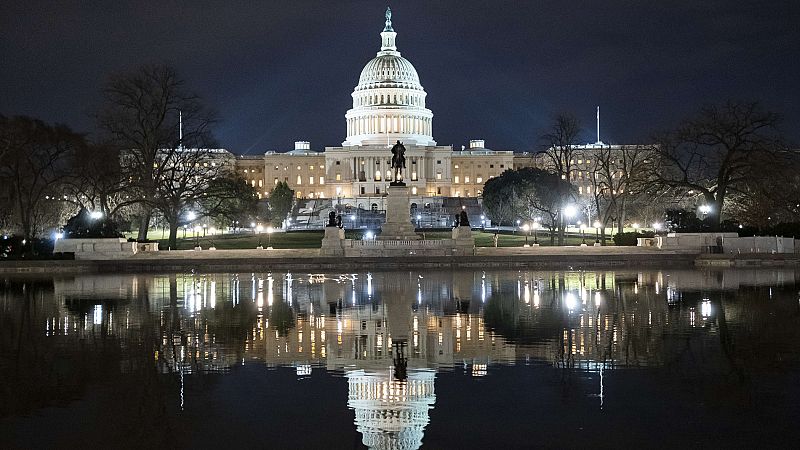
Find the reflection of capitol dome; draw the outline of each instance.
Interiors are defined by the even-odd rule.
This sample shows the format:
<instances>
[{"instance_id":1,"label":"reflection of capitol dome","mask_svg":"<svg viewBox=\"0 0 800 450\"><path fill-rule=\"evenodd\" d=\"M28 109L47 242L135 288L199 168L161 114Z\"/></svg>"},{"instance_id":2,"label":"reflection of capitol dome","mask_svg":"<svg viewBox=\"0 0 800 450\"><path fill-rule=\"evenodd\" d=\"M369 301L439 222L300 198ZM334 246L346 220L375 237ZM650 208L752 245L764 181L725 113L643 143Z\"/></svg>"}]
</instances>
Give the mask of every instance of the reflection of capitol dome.
<instances>
[{"instance_id":1,"label":"reflection of capitol dome","mask_svg":"<svg viewBox=\"0 0 800 450\"><path fill-rule=\"evenodd\" d=\"M407 380L399 381L394 379L390 370L378 373L355 370L347 373L349 391L348 406L354 410L357 430L362 434L362 443L372 449L416 449L421 446L425 427L429 421L429 410L435 402L434 385L434 371L415 371L409 374Z\"/></svg>"},{"instance_id":2,"label":"reflection of capitol dome","mask_svg":"<svg viewBox=\"0 0 800 450\"><path fill-rule=\"evenodd\" d=\"M432 112L425 107L426 93L420 83L418 74L414 66L398 52L395 41L397 33L392 28L391 11L387 8L385 29L381 32L382 46L376 57L367 63L361 73L358 84L352 94L354 107L346 113L347 129L347 138L343 146L382 145L399 140L405 143L427 146L436 144L432 137Z\"/></svg>"}]
</instances>

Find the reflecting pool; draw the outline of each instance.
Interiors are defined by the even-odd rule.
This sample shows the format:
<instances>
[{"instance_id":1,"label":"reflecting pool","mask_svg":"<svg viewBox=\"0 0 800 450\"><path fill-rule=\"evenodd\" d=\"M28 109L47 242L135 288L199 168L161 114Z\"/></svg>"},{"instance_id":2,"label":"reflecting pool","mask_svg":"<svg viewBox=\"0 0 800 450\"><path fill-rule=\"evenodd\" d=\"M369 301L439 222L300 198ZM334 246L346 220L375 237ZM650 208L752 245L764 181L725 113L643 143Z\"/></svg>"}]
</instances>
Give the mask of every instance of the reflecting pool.
<instances>
[{"instance_id":1,"label":"reflecting pool","mask_svg":"<svg viewBox=\"0 0 800 450\"><path fill-rule=\"evenodd\" d=\"M796 424L800 416L800 301L797 270L656 271L413 271L341 273L130 274L0 278L0 448L114 446L413 449L418 448L456 448L752 446L769 447L793 445L800 436Z\"/></svg>"}]
</instances>

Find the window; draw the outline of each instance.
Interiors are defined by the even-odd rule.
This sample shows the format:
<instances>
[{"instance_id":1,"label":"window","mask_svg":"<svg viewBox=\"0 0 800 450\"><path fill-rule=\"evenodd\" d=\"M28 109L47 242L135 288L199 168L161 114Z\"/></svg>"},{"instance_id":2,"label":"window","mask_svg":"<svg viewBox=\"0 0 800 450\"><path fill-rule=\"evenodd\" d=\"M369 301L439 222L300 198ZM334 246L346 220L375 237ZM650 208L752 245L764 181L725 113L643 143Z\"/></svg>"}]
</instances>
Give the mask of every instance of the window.
<instances>
[{"instance_id":1,"label":"window","mask_svg":"<svg viewBox=\"0 0 800 450\"><path fill-rule=\"evenodd\" d=\"M274 185L277 185L279 182L279 180L276 176L274 179Z\"/></svg>"},{"instance_id":2,"label":"window","mask_svg":"<svg viewBox=\"0 0 800 450\"><path fill-rule=\"evenodd\" d=\"M322 175L320 178L319 176L319 184L321 185L325 184L325 179Z\"/></svg>"},{"instance_id":3,"label":"window","mask_svg":"<svg viewBox=\"0 0 800 450\"><path fill-rule=\"evenodd\" d=\"M301 166L299 164L297 167L298 172L299 171L301 170Z\"/></svg>"},{"instance_id":4,"label":"window","mask_svg":"<svg viewBox=\"0 0 800 450\"><path fill-rule=\"evenodd\" d=\"M437 160L436 164L441 164L441 160Z\"/></svg>"},{"instance_id":5,"label":"window","mask_svg":"<svg viewBox=\"0 0 800 450\"><path fill-rule=\"evenodd\" d=\"M314 183L314 177L312 176L310 177L309 178L309 185L313 185Z\"/></svg>"},{"instance_id":6,"label":"window","mask_svg":"<svg viewBox=\"0 0 800 450\"><path fill-rule=\"evenodd\" d=\"M480 176L479 175L476 179L476 183L483 183L483 178Z\"/></svg>"},{"instance_id":7,"label":"window","mask_svg":"<svg viewBox=\"0 0 800 450\"><path fill-rule=\"evenodd\" d=\"M363 195L365 194L365 188L366 187L362 186L360 188L360 194Z\"/></svg>"},{"instance_id":8,"label":"window","mask_svg":"<svg viewBox=\"0 0 800 450\"><path fill-rule=\"evenodd\" d=\"M335 163L335 165L340 165L340 161L337 160Z\"/></svg>"},{"instance_id":9,"label":"window","mask_svg":"<svg viewBox=\"0 0 800 450\"><path fill-rule=\"evenodd\" d=\"M301 177L300 175L297 175L296 182L297 185L301 185L302 182Z\"/></svg>"},{"instance_id":10,"label":"window","mask_svg":"<svg viewBox=\"0 0 800 450\"><path fill-rule=\"evenodd\" d=\"M312 171L314 170L314 166L313 165L309 165L309 170Z\"/></svg>"},{"instance_id":11,"label":"window","mask_svg":"<svg viewBox=\"0 0 800 450\"><path fill-rule=\"evenodd\" d=\"M260 179L259 178L258 183L259 188L262 188L263 186L263 181L264 180Z\"/></svg>"},{"instance_id":12,"label":"window","mask_svg":"<svg viewBox=\"0 0 800 450\"><path fill-rule=\"evenodd\" d=\"M413 171L411 175L411 179L412 181L416 181L418 180L417 173L416 171Z\"/></svg>"},{"instance_id":13,"label":"window","mask_svg":"<svg viewBox=\"0 0 800 450\"><path fill-rule=\"evenodd\" d=\"M437 171L436 178L437 180L441 180L442 179L442 175L441 171Z\"/></svg>"},{"instance_id":14,"label":"window","mask_svg":"<svg viewBox=\"0 0 800 450\"><path fill-rule=\"evenodd\" d=\"M413 186L411 190L412 195L416 195L417 193L417 187L415 186Z\"/></svg>"},{"instance_id":15,"label":"window","mask_svg":"<svg viewBox=\"0 0 800 450\"><path fill-rule=\"evenodd\" d=\"M454 175L454 183L460 183L460 177L456 175L455 177Z\"/></svg>"},{"instance_id":16,"label":"window","mask_svg":"<svg viewBox=\"0 0 800 450\"><path fill-rule=\"evenodd\" d=\"M459 167L458 163L457 165L456 163L454 166L455 169L458 169Z\"/></svg>"},{"instance_id":17,"label":"window","mask_svg":"<svg viewBox=\"0 0 800 450\"><path fill-rule=\"evenodd\" d=\"M376 212L378 211L378 205L376 203L372 203L371 206L371 211Z\"/></svg>"},{"instance_id":18,"label":"window","mask_svg":"<svg viewBox=\"0 0 800 450\"><path fill-rule=\"evenodd\" d=\"M274 166L274 170L277 170L275 171L279 170L279 166L275 165L277 166Z\"/></svg>"},{"instance_id":19,"label":"window","mask_svg":"<svg viewBox=\"0 0 800 450\"><path fill-rule=\"evenodd\" d=\"M319 169L324 169L325 168L324 165L319 165Z\"/></svg>"},{"instance_id":20,"label":"window","mask_svg":"<svg viewBox=\"0 0 800 450\"><path fill-rule=\"evenodd\" d=\"M490 164L490 168L494 168L494 164Z\"/></svg>"},{"instance_id":21,"label":"window","mask_svg":"<svg viewBox=\"0 0 800 450\"><path fill-rule=\"evenodd\" d=\"M375 194L379 194L381 193L380 188L381 187L376 186L375 189Z\"/></svg>"},{"instance_id":22,"label":"window","mask_svg":"<svg viewBox=\"0 0 800 450\"><path fill-rule=\"evenodd\" d=\"M381 181L381 174L380 170L376 170L374 178L375 181Z\"/></svg>"},{"instance_id":23,"label":"window","mask_svg":"<svg viewBox=\"0 0 800 450\"><path fill-rule=\"evenodd\" d=\"M341 181L342 177L341 179L341 173L336 173L335 177L336 181Z\"/></svg>"},{"instance_id":24,"label":"window","mask_svg":"<svg viewBox=\"0 0 800 450\"><path fill-rule=\"evenodd\" d=\"M504 168L504 164L502 164L501 163L500 168Z\"/></svg>"},{"instance_id":25,"label":"window","mask_svg":"<svg viewBox=\"0 0 800 450\"><path fill-rule=\"evenodd\" d=\"M441 195L442 194L442 190L441 187L437 187L437 195Z\"/></svg>"},{"instance_id":26,"label":"window","mask_svg":"<svg viewBox=\"0 0 800 450\"><path fill-rule=\"evenodd\" d=\"M470 183L470 178L469 176L465 176L465 183Z\"/></svg>"},{"instance_id":27,"label":"window","mask_svg":"<svg viewBox=\"0 0 800 450\"><path fill-rule=\"evenodd\" d=\"M251 186L254 187L255 187L255 180L251 180Z\"/></svg>"}]
</instances>

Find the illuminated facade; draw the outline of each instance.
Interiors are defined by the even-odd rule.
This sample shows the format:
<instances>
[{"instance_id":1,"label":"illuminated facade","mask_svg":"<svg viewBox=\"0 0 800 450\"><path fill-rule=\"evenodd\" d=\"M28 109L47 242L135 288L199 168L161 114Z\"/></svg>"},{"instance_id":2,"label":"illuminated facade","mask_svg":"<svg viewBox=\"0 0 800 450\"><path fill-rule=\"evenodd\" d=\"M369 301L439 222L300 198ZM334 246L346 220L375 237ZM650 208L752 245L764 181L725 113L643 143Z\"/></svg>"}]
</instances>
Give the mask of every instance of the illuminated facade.
<instances>
[{"instance_id":1,"label":"illuminated facade","mask_svg":"<svg viewBox=\"0 0 800 450\"><path fill-rule=\"evenodd\" d=\"M398 140L406 147L406 163L405 182L409 186L413 201L422 202L422 197L480 197L486 180L513 166L513 152L486 149L482 140L471 140L469 149L456 151L450 146L438 146L433 137L433 112L425 106L427 94L413 65L398 50L390 13L388 10L385 25L381 35L381 46L376 56L366 64L352 93L352 108L345 113L346 138L341 146L330 146L319 152L311 150L309 142L299 140L292 151L268 151L261 157L239 157L236 170L265 197L277 182L287 182L298 198L320 199L336 199L341 203L369 208L374 202L378 209L384 209L383 199L391 179L390 147Z\"/></svg>"}]
</instances>

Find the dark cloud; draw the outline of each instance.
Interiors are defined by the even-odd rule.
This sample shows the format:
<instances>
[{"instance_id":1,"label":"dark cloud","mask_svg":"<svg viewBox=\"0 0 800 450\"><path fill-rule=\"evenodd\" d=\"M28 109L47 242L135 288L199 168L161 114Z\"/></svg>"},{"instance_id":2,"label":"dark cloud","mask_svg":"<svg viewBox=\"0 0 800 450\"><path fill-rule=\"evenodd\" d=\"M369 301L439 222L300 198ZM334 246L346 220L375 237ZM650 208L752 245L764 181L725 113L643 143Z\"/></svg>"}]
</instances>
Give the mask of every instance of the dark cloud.
<instances>
[{"instance_id":1,"label":"dark cloud","mask_svg":"<svg viewBox=\"0 0 800 450\"><path fill-rule=\"evenodd\" d=\"M603 1L391 1L399 49L417 68L434 114L434 136L439 143L460 146L472 138L483 138L492 149L532 149L552 113L571 110L585 122L587 140L593 139L595 105L603 110L603 139L612 142L633 142L669 125L706 104L731 99L755 99L786 116L785 130L796 140L800 111L797 58L800 53L800 3L794 0L766 2L673 0L666 2L609 0ZM58 2L32 0L0 4L0 113L25 114L68 124L81 131L91 131L92 123L87 114L99 101L99 88L108 74L151 62L167 62L178 67L191 86L205 97L224 119L215 130L220 143L238 153L259 153L269 149L289 149L293 140L309 139L315 149L341 143L345 136L344 113L351 105L350 95L362 67L377 52L386 2L360 1L225 2L198 0L190 2Z\"/></svg>"}]
</instances>

